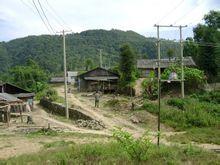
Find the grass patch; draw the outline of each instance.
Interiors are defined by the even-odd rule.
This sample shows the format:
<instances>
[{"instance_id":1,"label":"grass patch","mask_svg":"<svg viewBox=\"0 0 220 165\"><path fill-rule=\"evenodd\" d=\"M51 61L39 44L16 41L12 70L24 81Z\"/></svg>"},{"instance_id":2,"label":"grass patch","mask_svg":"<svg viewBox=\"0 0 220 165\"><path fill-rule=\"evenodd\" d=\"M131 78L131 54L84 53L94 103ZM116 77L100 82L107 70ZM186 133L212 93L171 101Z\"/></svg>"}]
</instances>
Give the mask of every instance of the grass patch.
<instances>
[{"instance_id":1,"label":"grass patch","mask_svg":"<svg viewBox=\"0 0 220 165\"><path fill-rule=\"evenodd\" d=\"M57 136L58 134L58 132L54 130L45 128L43 128L37 131L28 133L27 136L28 137L32 138L42 136Z\"/></svg>"},{"instance_id":2,"label":"grass patch","mask_svg":"<svg viewBox=\"0 0 220 165\"><path fill-rule=\"evenodd\" d=\"M191 142L192 141L200 143L211 143L220 145L220 139L219 141L220 133L220 129L215 127L213 128L193 128L186 131L186 133L182 134L174 135L167 138L168 140L176 142L180 142L186 144Z\"/></svg>"},{"instance_id":3,"label":"grass patch","mask_svg":"<svg viewBox=\"0 0 220 165\"><path fill-rule=\"evenodd\" d=\"M51 129L47 129L43 128L44 129L41 129L37 131L28 133L26 136L29 138L37 138L43 136L58 137L56 136L63 137L68 137L85 138L111 138L111 136L98 134L87 133L71 132L66 132L56 131Z\"/></svg>"},{"instance_id":4,"label":"grass patch","mask_svg":"<svg viewBox=\"0 0 220 165\"><path fill-rule=\"evenodd\" d=\"M59 144L57 149L52 150L42 151L42 152L35 154L28 155L24 155L13 158L6 160L1 161L0 164L137 164L138 162L132 159L117 142L103 143L80 144L82 145L74 144L71 146L65 144L65 146L60 146L60 142L56 144L54 143L52 146ZM220 157L212 152L207 152L189 145L190 146L180 148L175 146L171 147L167 147L162 145L159 149L157 146L153 145L150 149L149 154L146 160L143 160L138 163L143 164L181 164L185 163L190 164L218 164L220 161Z\"/></svg>"},{"instance_id":5,"label":"grass patch","mask_svg":"<svg viewBox=\"0 0 220 165\"><path fill-rule=\"evenodd\" d=\"M173 105L171 106L167 106L166 104L162 104L161 109L161 121L176 129L177 130L185 130L189 128L196 127L200 128L205 127L218 127L220 122L220 105L218 105L210 103L199 102L198 100L189 98L185 99L172 98L167 101L169 105ZM157 114L158 112L158 105L149 101L145 102L142 108L152 113ZM165 101L163 100L163 102L167 102Z\"/></svg>"},{"instance_id":6,"label":"grass patch","mask_svg":"<svg viewBox=\"0 0 220 165\"><path fill-rule=\"evenodd\" d=\"M50 148L59 147L63 147L70 146L74 144L74 142L70 141L65 141L61 140L63 141L57 141L49 143L44 143L44 148Z\"/></svg>"}]
</instances>

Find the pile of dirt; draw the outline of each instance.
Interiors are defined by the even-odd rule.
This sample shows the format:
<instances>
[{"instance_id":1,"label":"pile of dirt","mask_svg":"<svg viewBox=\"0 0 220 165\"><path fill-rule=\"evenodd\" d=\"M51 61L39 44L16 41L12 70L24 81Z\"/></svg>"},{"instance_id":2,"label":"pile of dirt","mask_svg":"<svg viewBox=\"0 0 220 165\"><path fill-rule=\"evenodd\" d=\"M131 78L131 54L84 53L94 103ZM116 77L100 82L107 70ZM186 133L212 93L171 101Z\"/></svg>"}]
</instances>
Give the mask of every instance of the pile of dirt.
<instances>
[{"instance_id":1,"label":"pile of dirt","mask_svg":"<svg viewBox=\"0 0 220 165\"><path fill-rule=\"evenodd\" d=\"M79 127L83 127L95 130L101 130L105 128L105 126L103 122L102 121L92 120L84 120L80 119L76 121L76 125Z\"/></svg>"}]
</instances>

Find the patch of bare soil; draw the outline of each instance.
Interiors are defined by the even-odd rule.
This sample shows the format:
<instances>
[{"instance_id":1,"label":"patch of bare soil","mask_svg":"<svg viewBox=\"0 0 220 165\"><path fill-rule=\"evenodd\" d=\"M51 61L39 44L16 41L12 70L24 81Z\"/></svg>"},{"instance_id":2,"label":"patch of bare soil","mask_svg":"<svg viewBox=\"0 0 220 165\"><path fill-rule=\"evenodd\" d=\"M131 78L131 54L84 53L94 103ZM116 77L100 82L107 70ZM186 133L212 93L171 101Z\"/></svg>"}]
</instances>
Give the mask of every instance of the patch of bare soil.
<instances>
[{"instance_id":1,"label":"patch of bare soil","mask_svg":"<svg viewBox=\"0 0 220 165\"><path fill-rule=\"evenodd\" d=\"M135 90L135 95L137 96L141 96L142 92L142 83L145 78L140 78L136 80L134 88Z\"/></svg>"}]
</instances>

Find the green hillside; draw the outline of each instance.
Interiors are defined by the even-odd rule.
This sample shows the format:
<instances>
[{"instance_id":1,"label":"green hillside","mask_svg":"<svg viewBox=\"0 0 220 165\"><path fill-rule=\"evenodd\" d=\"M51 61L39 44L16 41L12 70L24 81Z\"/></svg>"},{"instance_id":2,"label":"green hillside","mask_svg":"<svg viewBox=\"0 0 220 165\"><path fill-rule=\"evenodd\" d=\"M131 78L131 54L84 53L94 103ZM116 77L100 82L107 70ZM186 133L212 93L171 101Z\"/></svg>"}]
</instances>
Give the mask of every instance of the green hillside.
<instances>
[{"instance_id":1,"label":"green hillside","mask_svg":"<svg viewBox=\"0 0 220 165\"><path fill-rule=\"evenodd\" d=\"M80 33L68 34L66 37L66 45L68 66L68 70L84 69L85 65L84 64L86 59L90 58L93 62L95 66L99 64L99 49L102 49L103 55L103 62L104 66L113 66L118 63L119 53L119 47L125 43L129 43L133 48L137 55L137 58L154 58L156 55L156 38L147 38L139 34L132 31L128 31L112 30L109 31L105 30L89 30ZM28 59L32 59L36 61L41 66L45 69L52 73L59 73L62 69L62 63L63 59L62 52L62 36L56 35L42 35L40 36L30 36L9 41L10 42L0 42L0 72L4 72L8 70L12 66L24 64ZM161 46L162 52L162 56L166 56L166 52L168 48L173 48L177 51L178 44L172 41L164 40Z\"/></svg>"}]
</instances>

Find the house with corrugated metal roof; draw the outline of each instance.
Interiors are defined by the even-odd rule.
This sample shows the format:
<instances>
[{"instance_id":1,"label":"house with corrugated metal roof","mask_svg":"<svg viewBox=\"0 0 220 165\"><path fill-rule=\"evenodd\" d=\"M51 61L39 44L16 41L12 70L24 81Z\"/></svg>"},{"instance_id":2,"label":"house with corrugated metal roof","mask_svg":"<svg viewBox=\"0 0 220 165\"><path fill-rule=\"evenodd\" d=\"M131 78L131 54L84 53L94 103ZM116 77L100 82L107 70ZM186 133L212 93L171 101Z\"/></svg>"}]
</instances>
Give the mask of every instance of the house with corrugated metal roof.
<instances>
[{"instance_id":1,"label":"house with corrugated metal roof","mask_svg":"<svg viewBox=\"0 0 220 165\"><path fill-rule=\"evenodd\" d=\"M26 110L28 105L28 109L32 110L33 108L34 102L33 104L35 94L26 90L9 83L0 83L0 101L1 103L5 103L11 105L11 111L18 111L22 109L22 110Z\"/></svg>"},{"instance_id":2,"label":"house with corrugated metal roof","mask_svg":"<svg viewBox=\"0 0 220 165\"><path fill-rule=\"evenodd\" d=\"M120 77L119 75L113 72L103 68L99 67L98 67L94 69L86 72L77 76L77 82L79 91L95 91L97 90L105 92L112 92L116 90L117 90L119 77Z\"/></svg>"},{"instance_id":3,"label":"house with corrugated metal roof","mask_svg":"<svg viewBox=\"0 0 220 165\"><path fill-rule=\"evenodd\" d=\"M143 77L148 77L149 73L152 71L154 71L157 75L158 63L158 59L138 59L137 62L137 67L140 73L140 76ZM180 60L175 58L171 59L161 59L160 63L161 71L162 72L167 68L175 64L180 64ZM192 57L184 57L183 64L184 66L191 67L196 67L196 65Z\"/></svg>"}]
</instances>

